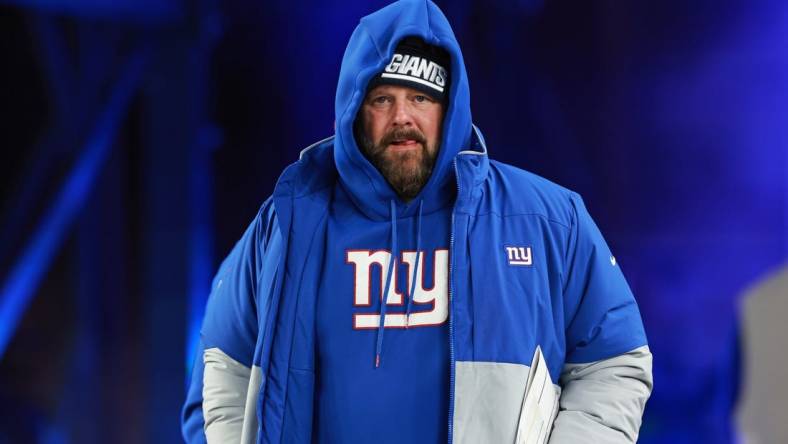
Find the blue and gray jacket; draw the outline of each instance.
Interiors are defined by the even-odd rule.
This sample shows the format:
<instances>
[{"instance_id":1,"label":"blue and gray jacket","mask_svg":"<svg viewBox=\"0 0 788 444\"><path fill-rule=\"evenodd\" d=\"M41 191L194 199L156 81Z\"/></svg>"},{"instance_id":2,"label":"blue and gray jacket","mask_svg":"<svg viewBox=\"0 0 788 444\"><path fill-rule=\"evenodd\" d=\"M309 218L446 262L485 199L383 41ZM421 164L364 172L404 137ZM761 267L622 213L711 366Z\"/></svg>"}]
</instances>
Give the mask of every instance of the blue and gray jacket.
<instances>
[{"instance_id":1,"label":"blue and gray jacket","mask_svg":"<svg viewBox=\"0 0 788 444\"><path fill-rule=\"evenodd\" d=\"M201 332L201 343L183 413L183 435L187 442L311 443L315 394L315 307L327 231L327 216L339 185L350 194L352 209L371 221L396 220L399 215L415 216L446 204L447 195L452 198L448 312L450 360L448 441L460 443L514 443L529 367L536 348L540 346L561 404L549 440L551 444L584 442L607 443L636 442L643 409L652 389L651 356L636 302L610 250L578 195L526 171L488 159L485 141L471 120L469 87L461 51L444 14L429 0L402 0L363 18L351 37L343 59L336 96L336 134L303 150L298 161L287 167L251 225L222 264L214 280ZM428 43L445 48L451 56L449 99L444 118L440 153L428 183L412 203L401 202L377 170L362 156L353 137L353 124L371 78L389 62L399 39L417 35Z\"/></svg>"}]
</instances>

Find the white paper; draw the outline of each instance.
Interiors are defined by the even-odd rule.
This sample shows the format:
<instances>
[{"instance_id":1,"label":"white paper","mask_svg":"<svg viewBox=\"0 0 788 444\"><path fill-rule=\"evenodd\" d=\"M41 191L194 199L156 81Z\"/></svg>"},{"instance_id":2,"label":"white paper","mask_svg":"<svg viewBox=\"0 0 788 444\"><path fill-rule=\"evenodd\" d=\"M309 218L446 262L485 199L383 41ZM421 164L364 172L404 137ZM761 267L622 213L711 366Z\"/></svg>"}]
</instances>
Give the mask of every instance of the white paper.
<instances>
[{"instance_id":1,"label":"white paper","mask_svg":"<svg viewBox=\"0 0 788 444\"><path fill-rule=\"evenodd\" d=\"M515 444L542 444L547 443L558 408L558 396L540 348L537 345L528 375L519 418Z\"/></svg>"}]
</instances>

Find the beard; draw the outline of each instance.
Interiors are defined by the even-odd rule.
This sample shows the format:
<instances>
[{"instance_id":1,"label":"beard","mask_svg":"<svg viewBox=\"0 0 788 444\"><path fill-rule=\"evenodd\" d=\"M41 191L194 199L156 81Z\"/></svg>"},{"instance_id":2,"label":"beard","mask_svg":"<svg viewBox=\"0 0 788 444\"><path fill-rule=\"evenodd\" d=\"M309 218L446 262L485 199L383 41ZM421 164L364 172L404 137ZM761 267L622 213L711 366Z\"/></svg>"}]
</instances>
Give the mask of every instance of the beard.
<instances>
[{"instance_id":1,"label":"beard","mask_svg":"<svg viewBox=\"0 0 788 444\"><path fill-rule=\"evenodd\" d=\"M439 149L439 142L436 142L436 146L429 146L423 134L414 128L394 129L383 136L377 145L362 131L356 131L356 138L364 155L381 173L400 198L407 202L415 198L430 178ZM395 152L386 148L394 142L394 140L411 139L419 143L420 149L401 152Z\"/></svg>"}]
</instances>

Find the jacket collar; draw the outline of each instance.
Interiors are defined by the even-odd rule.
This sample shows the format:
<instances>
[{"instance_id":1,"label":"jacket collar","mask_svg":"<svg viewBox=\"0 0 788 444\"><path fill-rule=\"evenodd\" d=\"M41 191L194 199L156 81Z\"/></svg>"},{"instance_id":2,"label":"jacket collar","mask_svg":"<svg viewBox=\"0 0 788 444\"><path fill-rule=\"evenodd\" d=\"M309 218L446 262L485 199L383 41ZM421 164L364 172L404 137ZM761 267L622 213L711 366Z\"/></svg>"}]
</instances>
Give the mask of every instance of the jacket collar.
<instances>
[{"instance_id":1,"label":"jacket collar","mask_svg":"<svg viewBox=\"0 0 788 444\"><path fill-rule=\"evenodd\" d=\"M307 196L330 188L334 186L338 178L336 167L333 161L334 135L315 143L302 150L299 156L299 160L286 168L278 180L273 195L276 203L286 198L292 199ZM472 125L472 131L468 147L458 152L455 158L458 168L462 168L463 174L460 190L469 192L479 187L487 177L489 166L486 143L481 131L476 125ZM281 220L281 206L277 204L277 213ZM470 177L464 178L466 170L470 173Z\"/></svg>"}]
</instances>

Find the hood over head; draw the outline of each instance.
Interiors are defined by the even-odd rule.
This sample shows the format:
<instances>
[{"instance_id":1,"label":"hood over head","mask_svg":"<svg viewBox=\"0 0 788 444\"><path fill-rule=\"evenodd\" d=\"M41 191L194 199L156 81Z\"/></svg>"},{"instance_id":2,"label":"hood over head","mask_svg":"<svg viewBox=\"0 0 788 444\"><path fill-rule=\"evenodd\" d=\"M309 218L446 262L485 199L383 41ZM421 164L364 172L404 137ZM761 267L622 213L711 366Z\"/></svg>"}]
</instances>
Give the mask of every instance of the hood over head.
<instances>
[{"instance_id":1,"label":"hood over head","mask_svg":"<svg viewBox=\"0 0 788 444\"><path fill-rule=\"evenodd\" d=\"M342 61L335 102L336 132L334 143L334 159L341 183L355 204L366 217L376 220L384 220L390 217L392 200L397 207L396 213L403 217L414 215L420 202L427 213L445 206L456 192L452 162L456 154L470 143L471 127L470 98L467 75L459 45L445 16L435 4L428 0L400 0L363 18L352 34ZM448 87L448 106L444 111L440 149L430 178L417 197L408 203L402 201L383 176L366 158L360 150L354 137L353 125L360 107L364 100L369 82L389 64L399 41L410 36L420 37L426 43L446 49L450 56L450 83Z\"/></svg>"}]
</instances>

